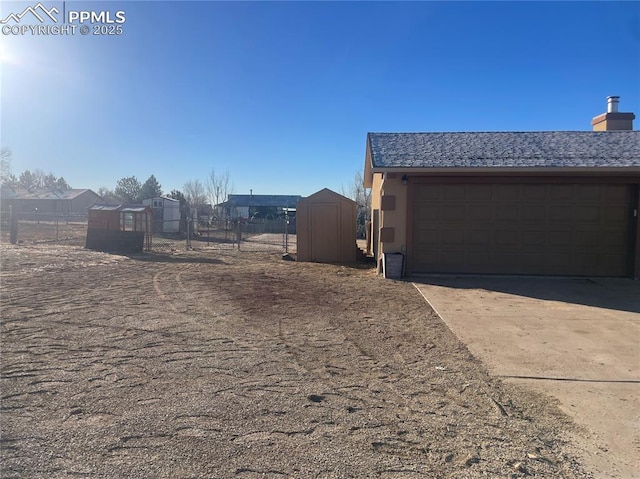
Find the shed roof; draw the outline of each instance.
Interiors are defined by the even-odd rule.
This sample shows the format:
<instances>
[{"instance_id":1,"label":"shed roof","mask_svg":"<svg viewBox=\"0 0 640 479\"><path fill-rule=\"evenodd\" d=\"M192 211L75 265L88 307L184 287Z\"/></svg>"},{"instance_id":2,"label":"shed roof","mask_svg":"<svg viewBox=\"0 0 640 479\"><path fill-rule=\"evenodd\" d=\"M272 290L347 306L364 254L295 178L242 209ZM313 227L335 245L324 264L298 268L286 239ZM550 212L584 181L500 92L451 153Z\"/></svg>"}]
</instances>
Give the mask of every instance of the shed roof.
<instances>
[{"instance_id":1,"label":"shed roof","mask_svg":"<svg viewBox=\"0 0 640 479\"><path fill-rule=\"evenodd\" d=\"M302 198L306 201L323 200L321 199L331 198L335 200L350 202L350 203L357 204L357 202L352 199L347 197L327 188L323 188L309 196L310 197Z\"/></svg>"},{"instance_id":2,"label":"shed roof","mask_svg":"<svg viewBox=\"0 0 640 479\"><path fill-rule=\"evenodd\" d=\"M148 206L140 205L123 205L101 204L96 204L89 207L88 209L92 211L106 211L129 212L153 212Z\"/></svg>"},{"instance_id":3,"label":"shed roof","mask_svg":"<svg viewBox=\"0 0 640 479\"><path fill-rule=\"evenodd\" d=\"M179 203L179 200L165 195L160 195L162 196L156 196L143 199L143 201L163 200L166 201L177 203Z\"/></svg>"},{"instance_id":4,"label":"shed roof","mask_svg":"<svg viewBox=\"0 0 640 479\"><path fill-rule=\"evenodd\" d=\"M544 131L538 132L462 132L440 133L368 133L367 146L369 166L374 169L399 168L593 168L612 167L617 168L640 167L640 131L608 131L604 132L588 131Z\"/></svg>"}]
</instances>

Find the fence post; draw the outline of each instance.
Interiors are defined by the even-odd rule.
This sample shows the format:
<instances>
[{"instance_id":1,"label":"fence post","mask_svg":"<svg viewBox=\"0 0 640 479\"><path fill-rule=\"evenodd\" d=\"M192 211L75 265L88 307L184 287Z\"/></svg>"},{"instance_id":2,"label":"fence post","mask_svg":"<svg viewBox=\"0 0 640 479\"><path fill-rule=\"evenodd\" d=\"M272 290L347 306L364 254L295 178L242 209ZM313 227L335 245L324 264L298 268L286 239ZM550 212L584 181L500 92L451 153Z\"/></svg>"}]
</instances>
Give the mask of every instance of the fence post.
<instances>
[{"instance_id":1,"label":"fence post","mask_svg":"<svg viewBox=\"0 0 640 479\"><path fill-rule=\"evenodd\" d=\"M288 217L288 212L285 211L284 220L284 253L287 254L288 252L288 222L289 224Z\"/></svg>"},{"instance_id":2,"label":"fence post","mask_svg":"<svg viewBox=\"0 0 640 479\"><path fill-rule=\"evenodd\" d=\"M18 230L18 222L17 215L13 211L12 205L9 206L10 222L10 244L17 244Z\"/></svg>"},{"instance_id":3,"label":"fence post","mask_svg":"<svg viewBox=\"0 0 640 479\"><path fill-rule=\"evenodd\" d=\"M190 230L191 232L191 220L190 215L191 214L187 215L186 224L187 222L186 228L187 226L187 236L186 249L189 249L191 245Z\"/></svg>"},{"instance_id":4,"label":"fence post","mask_svg":"<svg viewBox=\"0 0 640 479\"><path fill-rule=\"evenodd\" d=\"M236 234L236 238L238 245L238 250L240 250L240 245L242 237L242 223L240 219L237 220Z\"/></svg>"}]
</instances>

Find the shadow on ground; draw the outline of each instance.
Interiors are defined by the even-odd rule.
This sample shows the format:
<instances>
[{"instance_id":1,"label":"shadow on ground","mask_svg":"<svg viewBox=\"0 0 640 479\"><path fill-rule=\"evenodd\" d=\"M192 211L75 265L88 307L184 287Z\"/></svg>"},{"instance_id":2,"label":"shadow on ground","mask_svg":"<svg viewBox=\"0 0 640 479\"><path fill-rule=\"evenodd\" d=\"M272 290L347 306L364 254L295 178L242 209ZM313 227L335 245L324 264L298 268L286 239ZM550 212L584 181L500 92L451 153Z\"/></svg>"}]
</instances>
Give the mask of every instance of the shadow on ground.
<instances>
[{"instance_id":1,"label":"shadow on ground","mask_svg":"<svg viewBox=\"0 0 640 479\"><path fill-rule=\"evenodd\" d=\"M584 305L601 308L640 313L640 281L621 278L586 278L530 277L483 276L424 276L410 278L413 283L464 289L481 289L519 296Z\"/></svg>"},{"instance_id":2,"label":"shadow on ground","mask_svg":"<svg viewBox=\"0 0 640 479\"><path fill-rule=\"evenodd\" d=\"M141 253L139 254L133 254L125 255L129 258L136 261L146 262L167 263L189 263L212 264L226 264L225 262L219 259L205 257L191 256L152 253Z\"/></svg>"}]
</instances>

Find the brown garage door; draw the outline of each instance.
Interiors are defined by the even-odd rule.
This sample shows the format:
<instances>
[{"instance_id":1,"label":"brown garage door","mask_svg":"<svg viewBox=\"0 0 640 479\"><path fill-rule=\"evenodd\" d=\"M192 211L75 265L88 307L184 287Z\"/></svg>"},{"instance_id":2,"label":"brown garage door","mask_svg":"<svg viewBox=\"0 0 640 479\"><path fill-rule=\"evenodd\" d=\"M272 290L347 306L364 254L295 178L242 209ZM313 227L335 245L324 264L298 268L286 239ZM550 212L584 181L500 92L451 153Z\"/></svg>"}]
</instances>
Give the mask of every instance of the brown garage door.
<instances>
[{"instance_id":1,"label":"brown garage door","mask_svg":"<svg viewBox=\"0 0 640 479\"><path fill-rule=\"evenodd\" d=\"M631 187L627 185L583 184L416 184L414 188L412 272L449 273L523 274L605 276L627 276L629 272L629 216L631 212Z\"/></svg>"}]
</instances>

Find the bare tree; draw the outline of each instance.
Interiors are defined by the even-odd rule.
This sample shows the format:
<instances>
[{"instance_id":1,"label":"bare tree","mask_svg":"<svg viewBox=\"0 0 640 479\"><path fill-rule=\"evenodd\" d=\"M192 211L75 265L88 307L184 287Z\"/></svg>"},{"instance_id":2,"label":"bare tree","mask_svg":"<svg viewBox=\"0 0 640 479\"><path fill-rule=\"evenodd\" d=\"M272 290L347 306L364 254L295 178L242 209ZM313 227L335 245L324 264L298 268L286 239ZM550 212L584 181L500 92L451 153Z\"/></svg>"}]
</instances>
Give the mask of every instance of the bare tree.
<instances>
[{"instance_id":1,"label":"bare tree","mask_svg":"<svg viewBox=\"0 0 640 479\"><path fill-rule=\"evenodd\" d=\"M140 199L141 184L134 175L130 177L125 177L118 180L114 192L121 202L127 204L136 204Z\"/></svg>"},{"instance_id":2,"label":"bare tree","mask_svg":"<svg viewBox=\"0 0 640 479\"><path fill-rule=\"evenodd\" d=\"M104 203L111 204L116 204L120 203L120 200L113 190L109 190L108 188L103 186L98 189L97 193L102 199Z\"/></svg>"},{"instance_id":3,"label":"bare tree","mask_svg":"<svg viewBox=\"0 0 640 479\"><path fill-rule=\"evenodd\" d=\"M206 204L207 200L207 196L206 191L200 180L188 180L183 186L183 193L187 201L191 207L196 207L200 205Z\"/></svg>"},{"instance_id":4,"label":"bare tree","mask_svg":"<svg viewBox=\"0 0 640 479\"><path fill-rule=\"evenodd\" d=\"M358 204L357 213L357 229L359 237L364 237L367 230L367 223L371 218L371 189L364 186L364 174L363 170L359 170L355 175L352 183L346 188L342 186L342 195L352 199Z\"/></svg>"},{"instance_id":5,"label":"bare tree","mask_svg":"<svg viewBox=\"0 0 640 479\"><path fill-rule=\"evenodd\" d=\"M357 203L359 208L367 209L365 210L370 213L371 203L371 189L364 187L364 174L362 170L359 170L355 175L352 183L346 188L342 186L342 195L352 199Z\"/></svg>"},{"instance_id":6,"label":"bare tree","mask_svg":"<svg viewBox=\"0 0 640 479\"><path fill-rule=\"evenodd\" d=\"M212 169L206 183L207 192L212 205L214 206L227 200L229 194L233 194L233 187L228 170L226 170L221 174L217 174L214 169Z\"/></svg>"},{"instance_id":7,"label":"bare tree","mask_svg":"<svg viewBox=\"0 0 640 479\"><path fill-rule=\"evenodd\" d=\"M28 190L49 189L70 189L70 187L63 177L56 177L52 172L46 173L40 169L36 169L32 171L28 170L23 171L18 177L11 173L11 169L12 153L8 148L4 147L0 149L0 184L6 186L23 188Z\"/></svg>"}]
</instances>

